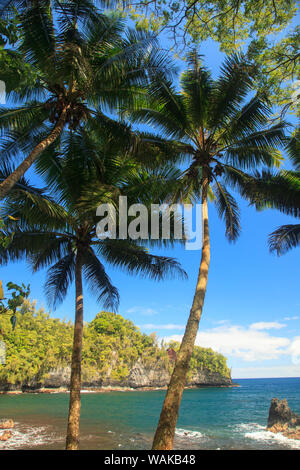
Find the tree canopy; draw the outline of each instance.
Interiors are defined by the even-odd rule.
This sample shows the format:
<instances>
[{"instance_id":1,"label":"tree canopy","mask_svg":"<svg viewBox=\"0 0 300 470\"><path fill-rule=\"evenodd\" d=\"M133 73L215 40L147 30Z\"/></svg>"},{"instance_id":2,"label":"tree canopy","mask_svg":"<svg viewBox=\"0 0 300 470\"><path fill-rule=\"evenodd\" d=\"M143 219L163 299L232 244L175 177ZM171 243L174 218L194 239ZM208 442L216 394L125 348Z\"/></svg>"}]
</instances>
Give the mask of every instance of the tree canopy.
<instances>
[{"instance_id":1,"label":"tree canopy","mask_svg":"<svg viewBox=\"0 0 300 470\"><path fill-rule=\"evenodd\" d=\"M184 54L187 48L200 43L209 39L218 43L221 51L227 54L240 51L245 52L257 67L257 88L268 91L274 103L283 106L290 104L291 108L295 110L294 102L290 99L295 90L294 80L299 79L299 26L295 25L295 20L297 12L297 0L183 0L179 2L171 0L125 0L120 2L119 8L133 20L137 25L163 34L170 39L175 52Z\"/></svg>"},{"instance_id":2,"label":"tree canopy","mask_svg":"<svg viewBox=\"0 0 300 470\"><path fill-rule=\"evenodd\" d=\"M43 384L50 370L69 366L71 357L73 326L71 322L54 318L42 309L37 309L35 303L26 300L17 315L17 323L14 331L9 320L9 315L0 315L0 323L2 334L1 338L6 344L6 365L0 367L0 380L2 384L11 384L15 386L22 384L26 386L33 382ZM92 378L105 379L108 375L111 380L120 382L128 377L132 367L139 359L148 367L155 366L158 360L168 368L172 368L166 350L170 346L177 350L180 344L176 343L159 345L153 334L149 335L144 334L129 320L120 315L103 311L96 315L92 321L84 325L82 364L83 381L87 382ZM214 372L227 376L231 375L223 355L206 348L195 347L190 369L190 373L203 369Z\"/></svg>"}]
</instances>

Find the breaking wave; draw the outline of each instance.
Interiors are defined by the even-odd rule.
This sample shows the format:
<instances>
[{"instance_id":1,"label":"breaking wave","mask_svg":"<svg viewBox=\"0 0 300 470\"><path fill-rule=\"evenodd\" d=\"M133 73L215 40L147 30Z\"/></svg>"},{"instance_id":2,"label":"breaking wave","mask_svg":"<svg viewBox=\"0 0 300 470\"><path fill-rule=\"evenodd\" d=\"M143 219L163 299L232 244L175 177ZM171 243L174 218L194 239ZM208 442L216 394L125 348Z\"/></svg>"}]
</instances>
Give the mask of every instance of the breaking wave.
<instances>
[{"instance_id":1,"label":"breaking wave","mask_svg":"<svg viewBox=\"0 0 300 470\"><path fill-rule=\"evenodd\" d=\"M201 432L197 431L189 430L181 428L176 428L175 435L182 438L186 438L198 440L198 439L202 439L204 436Z\"/></svg>"},{"instance_id":2,"label":"breaking wave","mask_svg":"<svg viewBox=\"0 0 300 470\"><path fill-rule=\"evenodd\" d=\"M274 444L279 444L289 448L300 449L300 441L295 439L291 439L286 437L280 433L275 433L267 431L265 427L256 423L249 423L243 424L243 423L235 426L235 431L242 433L244 436L246 438L258 441L266 444L266 446Z\"/></svg>"},{"instance_id":3,"label":"breaking wave","mask_svg":"<svg viewBox=\"0 0 300 470\"><path fill-rule=\"evenodd\" d=\"M12 437L5 441L0 441L0 450L23 448L29 447L31 448L33 447L60 441L63 438L60 438L54 433L50 431L47 427L43 426L21 425L19 423L15 423L15 428L9 429L12 433ZM5 431L5 429L0 431Z\"/></svg>"}]
</instances>

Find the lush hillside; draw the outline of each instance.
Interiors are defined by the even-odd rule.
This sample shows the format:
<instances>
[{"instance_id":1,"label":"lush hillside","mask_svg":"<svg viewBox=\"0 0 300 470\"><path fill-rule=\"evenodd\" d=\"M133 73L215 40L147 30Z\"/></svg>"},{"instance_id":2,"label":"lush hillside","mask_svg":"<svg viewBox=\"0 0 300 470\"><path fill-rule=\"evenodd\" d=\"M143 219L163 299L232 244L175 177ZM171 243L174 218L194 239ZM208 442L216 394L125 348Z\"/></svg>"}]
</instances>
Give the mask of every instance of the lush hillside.
<instances>
[{"instance_id":1,"label":"lush hillside","mask_svg":"<svg viewBox=\"0 0 300 470\"><path fill-rule=\"evenodd\" d=\"M42 310L36 310L34 305L28 303L17 316L17 321L14 332L9 319L9 314L0 315L0 328L2 335L0 339L6 343L6 365L0 365L0 385L10 384L15 385L35 383L43 384L51 371L66 367L70 364L73 328L71 323L52 318ZM130 321L119 315L108 312L100 312L92 322L85 324L82 368L83 382L93 381L95 377L102 380L117 383L126 380L135 364L139 363L148 370L156 368L158 363L161 370L171 371L173 363L169 358L167 351L168 347L172 347L176 351L179 345L175 343L167 345L159 345L155 334L148 335L144 334ZM189 376L200 370L205 370L212 373L218 373L225 377L230 377L230 372L226 364L226 359L220 354L216 353L210 349L195 347L190 369Z\"/></svg>"}]
</instances>

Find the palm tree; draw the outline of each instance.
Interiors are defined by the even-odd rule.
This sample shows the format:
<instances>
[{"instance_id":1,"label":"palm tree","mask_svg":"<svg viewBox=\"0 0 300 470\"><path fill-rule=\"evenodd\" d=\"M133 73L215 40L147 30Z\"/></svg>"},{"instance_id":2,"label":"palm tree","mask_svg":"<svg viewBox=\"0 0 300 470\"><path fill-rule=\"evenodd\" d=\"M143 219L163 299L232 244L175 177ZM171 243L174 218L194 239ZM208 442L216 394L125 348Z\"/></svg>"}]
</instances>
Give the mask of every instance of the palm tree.
<instances>
[{"instance_id":1,"label":"palm tree","mask_svg":"<svg viewBox=\"0 0 300 470\"><path fill-rule=\"evenodd\" d=\"M0 200L4 197L44 151L55 141L66 127L73 130L84 124L92 116L96 117L100 127L112 126L113 122L105 113L112 114L121 103L123 106L132 105L149 78L157 73L170 73L172 68L165 55L158 50L158 44L155 36L140 30L125 29L124 20L116 14L107 15L100 13L91 0L51 1L30 1L9 2L9 5L19 4L20 10L16 17L19 31L18 40L13 49L5 49L3 53L8 63L12 62L12 67L3 67L0 77L6 83L7 95L17 103L16 108L2 107L0 111L0 127L2 134L1 158L11 163L13 158L18 158L22 161L15 169L0 185ZM12 71L14 76L21 76L20 82L13 80L12 90L10 84ZM13 69L17 63L17 70Z\"/></svg>"},{"instance_id":2,"label":"palm tree","mask_svg":"<svg viewBox=\"0 0 300 470\"><path fill-rule=\"evenodd\" d=\"M180 91L168 80L154 80L149 89L147 100L141 101L136 109L127 114L133 122L146 124L160 130L160 138L177 146L181 159L185 153L187 165L174 196L175 200L201 200L203 224L202 254L196 288L190 314L165 399L153 443L153 449L172 449L178 413L190 360L194 345L202 312L206 290L210 260L210 245L208 211L208 199L214 200L219 215L225 222L227 239L232 242L236 240L240 232L239 209L236 201L227 188L229 183L233 184L240 175L246 177L248 169L264 165L268 167L281 164L281 157L278 148L285 143L284 123L269 125L268 120L271 112L265 98L257 94L245 103L246 98L252 90L252 69L243 57L235 55L226 59L221 69L220 79L213 80L210 73L201 65L200 58L194 50L189 54L187 71L182 74L180 82ZM157 136L153 136L152 141L156 142ZM148 141L152 140L148 134Z\"/></svg>"},{"instance_id":3,"label":"palm tree","mask_svg":"<svg viewBox=\"0 0 300 470\"><path fill-rule=\"evenodd\" d=\"M1 251L2 263L27 258L35 271L48 266L46 292L49 301L54 307L63 300L73 280L75 280L75 317L70 388L70 400L66 448L70 450L78 449L79 439L81 360L83 325L83 277L89 285L97 298L105 308L116 310L119 300L118 290L112 283L103 264L103 260L132 274L144 275L159 281L169 275L187 276L176 260L165 256L151 255L139 240L115 239L99 239L96 234L96 214L94 200L99 204L110 202L115 203L120 194L128 194L129 202L141 199L145 184L145 175L134 162L124 155L112 157L109 153L108 146L104 149L92 133L82 130L81 134L66 132L61 135L60 148L52 149L51 166L47 154L41 157L38 167L51 191L33 195L22 188L12 191L3 208L4 213L19 219L18 227L8 248ZM165 186L160 183L161 191L164 198ZM155 186L157 195L159 187L157 177ZM162 179L163 183L167 183L167 174ZM150 190L152 183L146 184Z\"/></svg>"}]
</instances>

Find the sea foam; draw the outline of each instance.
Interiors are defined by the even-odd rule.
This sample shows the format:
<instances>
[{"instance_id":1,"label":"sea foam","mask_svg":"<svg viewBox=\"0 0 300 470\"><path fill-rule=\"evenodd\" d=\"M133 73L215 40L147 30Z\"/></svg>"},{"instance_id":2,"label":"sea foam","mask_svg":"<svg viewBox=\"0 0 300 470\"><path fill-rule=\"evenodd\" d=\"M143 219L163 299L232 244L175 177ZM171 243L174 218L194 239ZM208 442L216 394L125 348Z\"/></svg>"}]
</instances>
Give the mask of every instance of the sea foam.
<instances>
[{"instance_id":1,"label":"sea foam","mask_svg":"<svg viewBox=\"0 0 300 470\"><path fill-rule=\"evenodd\" d=\"M55 442L62 439L55 435L46 427L42 426L20 425L19 423L15 423L15 427L11 429L12 433L12 437L6 441L0 441L0 450L21 448L32 447Z\"/></svg>"},{"instance_id":2,"label":"sea foam","mask_svg":"<svg viewBox=\"0 0 300 470\"><path fill-rule=\"evenodd\" d=\"M180 437L192 439L202 439L204 436L201 432L189 430L181 428L176 428L175 433L178 437Z\"/></svg>"},{"instance_id":3,"label":"sea foam","mask_svg":"<svg viewBox=\"0 0 300 470\"><path fill-rule=\"evenodd\" d=\"M267 444L277 443L289 448L300 449L300 441L295 439L291 439L286 437L280 433L274 433L270 431L267 431L265 427L256 423L243 423L236 426L235 430L243 433L245 438L247 438L263 442Z\"/></svg>"}]
</instances>

